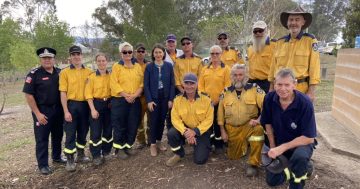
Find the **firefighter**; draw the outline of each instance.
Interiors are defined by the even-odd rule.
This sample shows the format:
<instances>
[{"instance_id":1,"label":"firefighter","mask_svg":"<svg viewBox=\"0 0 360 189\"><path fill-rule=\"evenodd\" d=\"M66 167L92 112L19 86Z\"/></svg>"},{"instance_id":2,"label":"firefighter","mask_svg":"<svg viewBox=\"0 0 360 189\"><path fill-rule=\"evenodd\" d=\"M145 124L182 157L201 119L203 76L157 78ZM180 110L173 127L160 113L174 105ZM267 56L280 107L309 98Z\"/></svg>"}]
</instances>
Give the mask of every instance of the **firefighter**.
<instances>
[{"instance_id":1,"label":"firefighter","mask_svg":"<svg viewBox=\"0 0 360 189\"><path fill-rule=\"evenodd\" d=\"M248 166L246 170L246 176L252 177L257 175L257 169L260 165L261 159L260 159L262 147L264 139L264 131L259 121L259 116L265 94L263 90L255 84L249 83L247 78L245 65L235 64L232 68L231 73L232 85L225 90L221 97L218 110L218 122L223 140L228 142L227 155L228 159L239 159L247 154L248 147L250 144L250 149L248 162Z\"/></svg>"},{"instance_id":2,"label":"firefighter","mask_svg":"<svg viewBox=\"0 0 360 189\"><path fill-rule=\"evenodd\" d=\"M26 77L23 90L27 102L31 110L34 123L34 130L36 146L36 156L39 170L41 174L47 175L52 173L48 163L48 151L49 135L51 132L52 152L52 157L53 163L66 163L66 160L61 157L61 143L63 135L63 112L60 100L60 93L58 90L60 69L54 67L55 61L56 50L48 47L44 47L37 50L36 53L40 59L40 67L33 69Z\"/></svg>"},{"instance_id":3,"label":"firefighter","mask_svg":"<svg viewBox=\"0 0 360 189\"><path fill-rule=\"evenodd\" d=\"M175 35L173 34L168 34L166 38L165 44L166 48L165 61L170 62L173 66L176 60L176 57L178 57L184 54L182 50L176 48L177 46L177 39Z\"/></svg>"},{"instance_id":4,"label":"firefighter","mask_svg":"<svg viewBox=\"0 0 360 189\"><path fill-rule=\"evenodd\" d=\"M84 95L87 78L92 72L91 70L85 67L82 63L82 51L80 47L75 45L69 48L71 65L60 72L59 89L61 93L61 101L64 113L65 122L64 129L66 136L65 146L64 151L66 155L68 160L65 168L68 171L76 171L76 166L75 161L85 163L91 161L85 154L84 150L86 143L86 138L89 128L89 108ZM74 154L77 153L76 161L74 159Z\"/></svg>"},{"instance_id":5,"label":"firefighter","mask_svg":"<svg viewBox=\"0 0 360 189\"><path fill-rule=\"evenodd\" d=\"M245 63L242 57L241 53L237 48L229 46L229 36L227 33L223 32L222 32L217 35L218 45L222 48L221 61L227 65L228 65L230 69L234 64L238 63L239 64L243 64Z\"/></svg>"},{"instance_id":6,"label":"firefighter","mask_svg":"<svg viewBox=\"0 0 360 189\"><path fill-rule=\"evenodd\" d=\"M106 54L100 53L95 56L95 60L97 65L97 70L89 76L85 89L85 98L86 98L90 108L90 151L92 155L93 159L93 163L96 165L100 165L104 162L104 158L109 159L112 146L112 128L110 122L110 96L111 98L110 89L110 74L107 70L107 63L108 65Z\"/></svg>"},{"instance_id":7,"label":"firefighter","mask_svg":"<svg viewBox=\"0 0 360 189\"><path fill-rule=\"evenodd\" d=\"M296 90L296 77L291 69L286 68L280 70L275 77L274 86L275 91L268 93L265 98L263 106L263 110L261 116L261 124L265 125L266 131L270 144L268 154L269 157L274 159L281 155L283 155L289 160L288 167L279 173L274 173L267 170L266 173L266 182L271 186L276 186L288 181L290 182L289 189L303 188L305 184L305 180L312 174L313 166L310 161L316 142L316 125L313 105L308 96Z\"/></svg>"}]
</instances>

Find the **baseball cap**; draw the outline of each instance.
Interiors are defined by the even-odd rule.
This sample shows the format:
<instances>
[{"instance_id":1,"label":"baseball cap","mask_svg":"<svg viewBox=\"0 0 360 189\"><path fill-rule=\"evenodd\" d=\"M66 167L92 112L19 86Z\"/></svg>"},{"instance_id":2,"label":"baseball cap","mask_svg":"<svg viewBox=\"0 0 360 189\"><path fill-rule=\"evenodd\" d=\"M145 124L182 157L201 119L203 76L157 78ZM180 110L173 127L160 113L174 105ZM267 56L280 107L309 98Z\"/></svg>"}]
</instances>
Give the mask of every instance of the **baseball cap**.
<instances>
[{"instance_id":1,"label":"baseball cap","mask_svg":"<svg viewBox=\"0 0 360 189\"><path fill-rule=\"evenodd\" d=\"M176 36L173 34L168 34L166 38L166 41L176 41Z\"/></svg>"},{"instance_id":2,"label":"baseball cap","mask_svg":"<svg viewBox=\"0 0 360 189\"><path fill-rule=\"evenodd\" d=\"M264 29L268 26L267 25L264 21L258 21L256 22L255 22L252 28L253 29L257 28Z\"/></svg>"},{"instance_id":3,"label":"baseball cap","mask_svg":"<svg viewBox=\"0 0 360 189\"><path fill-rule=\"evenodd\" d=\"M191 73L187 73L187 75L186 73L183 79L184 84L186 82L198 83L197 82L197 76L195 74Z\"/></svg>"},{"instance_id":4,"label":"baseball cap","mask_svg":"<svg viewBox=\"0 0 360 189\"><path fill-rule=\"evenodd\" d=\"M82 51L80 47L75 45L74 45L69 48L69 52L70 54L75 53L82 53Z\"/></svg>"}]
</instances>

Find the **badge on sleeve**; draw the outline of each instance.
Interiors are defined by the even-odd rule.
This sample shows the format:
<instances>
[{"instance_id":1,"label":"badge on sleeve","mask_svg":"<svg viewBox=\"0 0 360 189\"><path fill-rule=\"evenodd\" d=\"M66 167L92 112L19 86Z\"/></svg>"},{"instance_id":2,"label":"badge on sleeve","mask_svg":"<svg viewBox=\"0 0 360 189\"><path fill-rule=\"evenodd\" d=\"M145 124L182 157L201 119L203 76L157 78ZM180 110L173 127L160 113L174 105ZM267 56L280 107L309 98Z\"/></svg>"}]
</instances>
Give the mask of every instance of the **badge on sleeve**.
<instances>
[{"instance_id":1,"label":"badge on sleeve","mask_svg":"<svg viewBox=\"0 0 360 189\"><path fill-rule=\"evenodd\" d=\"M290 126L291 126L292 129L296 129L297 127L297 126L293 121Z\"/></svg>"},{"instance_id":2,"label":"badge on sleeve","mask_svg":"<svg viewBox=\"0 0 360 189\"><path fill-rule=\"evenodd\" d=\"M313 43L312 46L313 51L318 51L318 44L317 43Z\"/></svg>"},{"instance_id":3,"label":"badge on sleeve","mask_svg":"<svg viewBox=\"0 0 360 189\"><path fill-rule=\"evenodd\" d=\"M30 84L32 82L32 78L28 76L28 78L27 76L25 82Z\"/></svg>"}]
</instances>

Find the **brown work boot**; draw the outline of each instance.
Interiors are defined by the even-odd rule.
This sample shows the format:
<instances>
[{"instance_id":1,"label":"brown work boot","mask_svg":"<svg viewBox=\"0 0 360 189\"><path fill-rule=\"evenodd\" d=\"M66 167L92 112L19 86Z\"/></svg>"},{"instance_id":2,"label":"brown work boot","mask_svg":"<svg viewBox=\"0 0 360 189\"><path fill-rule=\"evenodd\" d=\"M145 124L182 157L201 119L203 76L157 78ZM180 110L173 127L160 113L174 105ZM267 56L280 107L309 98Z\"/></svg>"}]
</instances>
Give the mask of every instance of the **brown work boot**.
<instances>
[{"instance_id":1,"label":"brown work boot","mask_svg":"<svg viewBox=\"0 0 360 189\"><path fill-rule=\"evenodd\" d=\"M158 155L157 149L157 145L155 144L151 144L150 147L150 152L151 156L155 157L156 156Z\"/></svg>"},{"instance_id":2,"label":"brown work boot","mask_svg":"<svg viewBox=\"0 0 360 189\"><path fill-rule=\"evenodd\" d=\"M167 159L166 164L168 167L172 167L178 163L176 162L179 162L182 158L178 155L176 154L168 160Z\"/></svg>"},{"instance_id":3,"label":"brown work boot","mask_svg":"<svg viewBox=\"0 0 360 189\"><path fill-rule=\"evenodd\" d=\"M248 177L252 177L257 176L258 173L257 168L256 166L252 165L248 165L248 166L246 170L246 176Z\"/></svg>"},{"instance_id":4,"label":"brown work boot","mask_svg":"<svg viewBox=\"0 0 360 189\"><path fill-rule=\"evenodd\" d=\"M124 160L128 158L129 156L127 153L126 154L124 149L121 149L117 151L116 156L121 159Z\"/></svg>"},{"instance_id":5,"label":"brown work boot","mask_svg":"<svg viewBox=\"0 0 360 189\"><path fill-rule=\"evenodd\" d=\"M72 172L76 170L76 165L74 161L74 154L67 154L67 162L65 168L68 172Z\"/></svg>"},{"instance_id":6,"label":"brown work boot","mask_svg":"<svg viewBox=\"0 0 360 189\"><path fill-rule=\"evenodd\" d=\"M160 141L157 141L156 144L157 148L161 151L166 151L167 149L165 145Z\"/></svg>"},{"instance_id":7,"label":"brown work boot","mask_svg":"<svg viewBox=\"0 0 360 189\"><path fill-rule=\"evenodd\" d=\"M77 151L77 155L75 161L77 163L81 162L82 163L88 163L90 162L90 158L85 155L84 149L78 149Z\"/></svg>"}]
</instances>

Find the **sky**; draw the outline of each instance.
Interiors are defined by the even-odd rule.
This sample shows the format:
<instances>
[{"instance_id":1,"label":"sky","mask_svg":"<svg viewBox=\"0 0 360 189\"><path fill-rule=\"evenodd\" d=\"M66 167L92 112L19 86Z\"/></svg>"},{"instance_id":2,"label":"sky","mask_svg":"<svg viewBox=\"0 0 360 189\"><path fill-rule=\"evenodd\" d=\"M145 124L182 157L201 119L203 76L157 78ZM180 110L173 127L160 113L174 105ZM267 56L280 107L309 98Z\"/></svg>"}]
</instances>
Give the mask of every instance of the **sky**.
<instances>
[{"instance_id":1,"label":"sky","mask_svg":"<svg viewBox=\"0 0 360 189\"><path fill-rule=\"evenodd\" d=\"M70 27L76 27L84 24L86 20L90 23L93 21L92 15L97 7L100 7L103 1L104 0L56 0L57 13L59 20L64 21L70 24Z\"/></svg>"}]
</instances>

